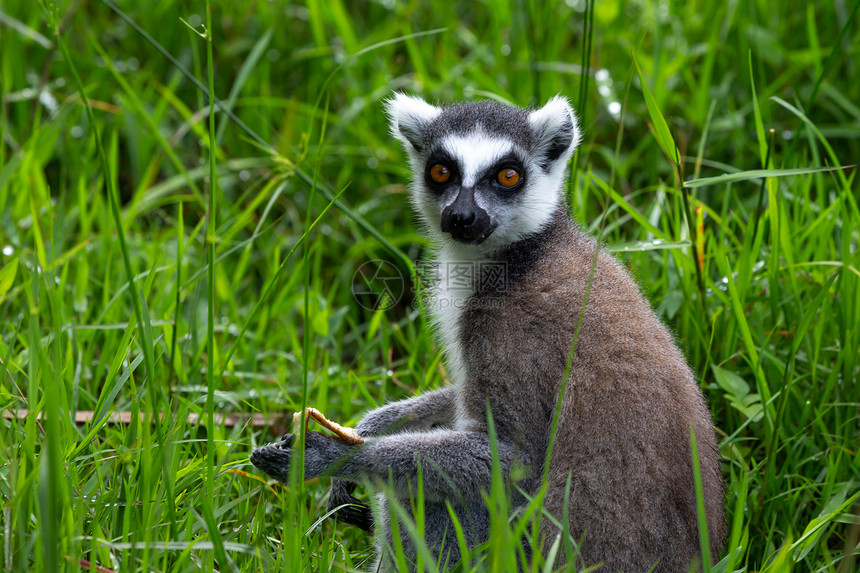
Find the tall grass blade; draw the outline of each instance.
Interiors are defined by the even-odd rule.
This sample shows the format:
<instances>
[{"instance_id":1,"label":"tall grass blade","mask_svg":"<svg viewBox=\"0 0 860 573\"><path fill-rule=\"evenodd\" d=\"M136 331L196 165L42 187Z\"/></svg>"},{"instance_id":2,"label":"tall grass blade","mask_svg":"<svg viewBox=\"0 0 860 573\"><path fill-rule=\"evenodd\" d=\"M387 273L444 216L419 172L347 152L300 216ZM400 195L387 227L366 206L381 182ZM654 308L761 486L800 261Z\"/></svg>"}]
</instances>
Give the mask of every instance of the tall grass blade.
<instances>
[{"instance_id":1,"label":"tall grass blade","mask_svg":"<svg viewBox=\"0 0 860 573\"><path fill-rule=\"evenodd\" d=\"M774 430L773 426L775 413L771 404L772 396L771 390L762 370L759 355L737 288L728 259L718 260L727 285L732 309L748 355L748 360L755 376L759 393L764 404L764 417L766 421L769 437Z\"/></svg>"},{"instance_id":2,"label":"tall grass blade","mask_svg":"<svg viewBox=\"0 0 860 573\"><path fill-rule=\"evenodd\" d=\"M678 166L679 153L670 129L652 93L637 61L635 55L631 51L631 56L633 60L643 93L647 109L650 117L654 135L658 143L666 156L673 165Z\"/></svg>"},{"instance_id":3,"label":"tall grass blade","mask_svg":"<svg viewBox=\"0 0 860 573\"><path fill-rule=\"evenodd\" d=\"M224 103L224 109L232 111L235 104L236 100L250 75L264 53L270 42L275 28L270 28L256 41L247 58L243 63L237 75L227 99ZM224 120L218 127L215 140L215 147L220 146L228 123ZM210 109L214 108L210 104Z\"/></svg>"},{"instance_id":4,"label":"tall grass blade","mask_svg":"<svg viewBox=\"0 0 860 573\"><path fill-rule=\"evenodd\" d=\"M73 61L59 31L58 24L54 22L54 34L61 51L74 79L85 108L95 140L98 155L101 161L101 167L112 214L116 228L117 236L128 280L128 287L131 291L130 295L138 324L143 324L143 314L139 299L136 295L135 277L120 215L118 194L114 186L114 182L102 142L97 122L85 90ZM147 338L145 329L141 328L144 362L148 378L151 384L155 384L155 369L152 351L152 340Z\"/></svg>"},{"instance_id":5,"label":"tall grass blade","mask_svg":"<svg viewBox=\"0 0 860 573\"><path fill-rule=\"evenodd\" d=\"M846 32L850 28L854 18L860 8L860 0L856 0L850 14L845 20L836 39L833 44L833 48L816 80L811 93L804 109L804 115L808 116L817 97L819 90L824 79L829 72L835 61L836 54L841 50ZM786 162L790 161L793 157L799 137L795 137L792 142L788 152Z\"/></svg>"},{"instance_id":6,"label":"tall grass blade","mask_svg":"<svg viewBox=\"0 0 860 573\"><path fill-rule=\"evenodd\" d=\"M215 275L217 232L217 206L218 184L216 165L216 148L215 113L209 113L209 199L208 218L206 228L206 242L208 254L207 311L207 368L206 423L206 478L203 492L202 507L207 526L214 548L214 552L220 568L227 568L231 562L226 554L218 525L214 517L215 447L215 432L214 401L215 387L219 382L216 371L216 350L214 333L215 319ZM209 109L214 110L214 70L212 12L209 0L206 0L206 40L207 57Z\"/></svg>"},{"instance_id":7,"label":"tall grass blade","mask_svg":"<svg viewBox=\"0 0 860 573\"><path fill-rule=\"evenodd\" d=\"M771 177L782 177L820 173L824 172L843 171L849 169L853 169L857 165L846 165L848 166L830 167L812 167L781 169L760 169L744 171L712 177L709 177L683 182L684 187L690 189L725 184Z\"/></svg>"},{"instance_id":8,"label":"tall grass blade","mask_svg":"<svg viewBox=\"0 0 860 573\"><path fill-rule=\"evenodd\" d=\"M755 82L752 63L752 52L751 49L748 53L749 74L750 78L750 85L752 93L752 100L754 116L754 121L761 162L762 169L768 169L769 165L767 160L768 150L764 127L762 121L762 119Z\"/></svg>"}]
</instances>

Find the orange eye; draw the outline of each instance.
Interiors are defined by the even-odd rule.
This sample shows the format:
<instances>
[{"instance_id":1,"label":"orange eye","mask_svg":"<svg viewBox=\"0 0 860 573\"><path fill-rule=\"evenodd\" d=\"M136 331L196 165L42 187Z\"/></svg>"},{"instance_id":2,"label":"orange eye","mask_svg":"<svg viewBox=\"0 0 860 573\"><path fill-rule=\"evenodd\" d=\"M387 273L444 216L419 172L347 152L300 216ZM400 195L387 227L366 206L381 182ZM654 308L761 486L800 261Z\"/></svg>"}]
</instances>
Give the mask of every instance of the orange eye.
<instances>
[{"instance_id":1,"label":"orange eye","mask_svg":"<svg viewBox=\"0 0 860 573\"><path fill-rule=\"evenodd\" d=\"M431 168L430 173L432 180L438 183L443 183L447 181L450 177L451 173L449 169L445 166L440 164L436 164Z\"/></svg>"},{"instance_id":2,"label":"orange eye","mask_svg":"<svg viewBox=\"0 0 860 573\"><path fill-rule=\"evenodd\" d=\"M509 188L514 187L520 180L520 174L516 170L508 168L510 169L503 169L498 173L497 178L498 183L504 187Z\"/></svg>"}]
</instances>

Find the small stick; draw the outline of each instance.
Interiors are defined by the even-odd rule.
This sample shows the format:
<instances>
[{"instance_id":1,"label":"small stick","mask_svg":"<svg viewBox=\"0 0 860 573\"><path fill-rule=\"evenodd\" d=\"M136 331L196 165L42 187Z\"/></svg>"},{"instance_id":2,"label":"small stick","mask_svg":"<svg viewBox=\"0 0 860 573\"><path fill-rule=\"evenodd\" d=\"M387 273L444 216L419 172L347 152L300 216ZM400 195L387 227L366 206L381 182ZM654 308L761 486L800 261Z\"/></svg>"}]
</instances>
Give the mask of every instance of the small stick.
<instances>
[{"instance_id":1,"label":"small stick","mask_svg":"<svg viewBox=\"0 0 860 573\"><path fill-rule=\"evenodd\" d=\"M329 420L318 410L308 406L305 410L305 419L306 429L310 419L314 420L322 426L333 432L342 439L352 444L360 444L364 442L355 429L342 426L334 422ZM301 412L296 412L293 416L293 422L294 434L299 432L301 420Z\"/></svg>"},{"instance_id":2,"label":"small stick","mask_svg":"<svg viewBox=\"0 0 860 573\"><path fill-rule=\"evenodd\" d=\"M246 425L256 428L266 428L283 424L286 420L282 414L241 413L236 412L224 414L215 413L215 424L219 427L222 423L227 427ZM106 424L121 425L130 424L132 420L132 413L128 411L110 412ZM79 410L74 413L74 424L82 425L90 423L95 419L95 412L91 410ZM29 414L29 409L10 409L2 411L2 419L17 419L22 420L27 418ZM188 424L195 425L206 421L205 414L201 416L195 413L189 413L185 419ZM39 410L36 414L37 422L45 419L43 412ZM165 417L164 413L159 413L158 421L163 421ZM141 422L145 421L145 414L140 412L139 417ZM153 416L151 421L156 420Z\"/></svg>"}]
</instances>

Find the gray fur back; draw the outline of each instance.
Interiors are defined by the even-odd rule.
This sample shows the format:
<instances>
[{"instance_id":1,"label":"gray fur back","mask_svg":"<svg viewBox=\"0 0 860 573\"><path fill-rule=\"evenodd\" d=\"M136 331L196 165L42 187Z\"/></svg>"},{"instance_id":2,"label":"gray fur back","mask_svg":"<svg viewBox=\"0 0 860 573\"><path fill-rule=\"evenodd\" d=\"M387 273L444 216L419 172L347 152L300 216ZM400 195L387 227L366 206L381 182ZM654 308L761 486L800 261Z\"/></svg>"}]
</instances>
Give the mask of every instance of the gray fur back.
<instances>
[{"instance_id":1,"label":"gray fur back","mask_svg":"<svg viewBox=\"0 0 860 573\"><path fill-rule=\"evenodd\" d=\"M656 562L658 571L683 571L699 551L689 429L695 427L702 473L712 555L718 555L725 533L722 481L716 439L708 411L690 370L668 330L653 313L630 276L610 254L599 253L596 270L561 407L558 434L548 472L549 487L544 507L555 517L563 516L566 485L570 479L570 530L575 540L584 540L580 556L583 565L603 562L607 571L645 571ZM531 474L521 486L535 493L540 482L553 414L597 244L581 233L565 215L559 215L541 237L512 247L502 255L512 274L504 291L486 290L473 295L487 300L469 306L460 326L469 381L461 389L461 403L470 417L481 417L488 397L500 438L514 441L514 455L524 461ZM546 519L542 528L547 537L557 533Z\"/></svg>"}]
</instances>

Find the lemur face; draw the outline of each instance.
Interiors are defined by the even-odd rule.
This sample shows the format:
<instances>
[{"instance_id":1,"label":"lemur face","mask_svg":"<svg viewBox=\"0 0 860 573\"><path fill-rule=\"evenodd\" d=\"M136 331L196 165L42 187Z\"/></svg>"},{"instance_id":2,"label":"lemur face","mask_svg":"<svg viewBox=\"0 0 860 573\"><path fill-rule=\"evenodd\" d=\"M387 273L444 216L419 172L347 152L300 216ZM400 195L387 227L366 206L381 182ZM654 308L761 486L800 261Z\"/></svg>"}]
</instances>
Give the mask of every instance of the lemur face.
<instances>
[{"instance_id":1,"label":"lemur face","mask_svg":"<svg viewBox=\"0 0 860 573\"><path fill-rule=\"evenodd\" d=\"M528 110L486 101L453 105L449 107L435 107L420 99L397 93L387 104L392 132L403 144L409 155L413 172L412 199L419 214L438 243L456 242L488 252L505 246L541 229L561 205L566 164L580 139L574 112L564 98L554 97L540 110Z\"/></svg>"}]
</instances>

